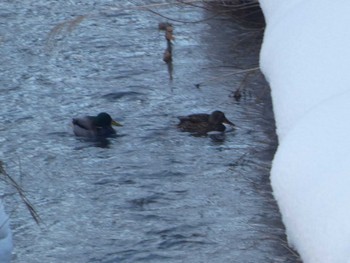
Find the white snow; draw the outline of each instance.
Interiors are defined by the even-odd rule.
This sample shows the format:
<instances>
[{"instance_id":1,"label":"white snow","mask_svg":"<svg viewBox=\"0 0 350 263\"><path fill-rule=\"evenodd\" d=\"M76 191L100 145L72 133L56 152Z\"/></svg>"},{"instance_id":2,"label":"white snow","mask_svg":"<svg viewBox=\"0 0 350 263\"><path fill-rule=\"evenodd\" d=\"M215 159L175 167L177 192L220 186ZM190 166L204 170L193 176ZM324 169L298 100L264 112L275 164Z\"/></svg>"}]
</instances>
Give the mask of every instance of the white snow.
<instances>
[{"instance_id":1,"label":"white snow","mask_svg":"<svg viewBox=\"0 0 350 263\"><path fill-rule=\"evenodd\" d=\"M286 227L288 240L291 246L299 252L304 263L350 263L350 143L349 136L350 124L348 120L350 113L350 70L349 66L350 56L350 0L310 0L306 1L296 0L260 0L267 22L261 55L261 68L271 87L279 144L273 163L271 174L271 181L275 197L281 210L283 221Z\"/></svg>"},{"instance_id":2,"label":"white snow","mask_svg":"<svg viewBox=\"0 0 350 263\"><path fill-rule=\"evenodd\" d=\"M6 263L10 262L11 258L12 246L12 235L10 230L8 217L5 212L3 204L0 198L0 262L2 263Z\"/></svg>"}]
</instances>

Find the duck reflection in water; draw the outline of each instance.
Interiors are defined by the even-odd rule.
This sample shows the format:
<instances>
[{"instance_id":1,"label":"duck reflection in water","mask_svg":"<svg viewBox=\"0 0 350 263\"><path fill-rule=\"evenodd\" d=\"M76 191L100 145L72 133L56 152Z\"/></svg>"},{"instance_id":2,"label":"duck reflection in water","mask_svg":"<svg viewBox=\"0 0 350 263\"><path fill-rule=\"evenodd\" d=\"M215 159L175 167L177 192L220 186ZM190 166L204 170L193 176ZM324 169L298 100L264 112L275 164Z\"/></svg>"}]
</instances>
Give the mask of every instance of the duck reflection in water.
<instances>
[{"instance_id":1,"label":"duck reflection in water","mask_svg":"<svg viewBox=\"0 0 350 263\"><path fill-rule=\"evenodd\" d=\"M228 120L223 112L219 111L215 111L210 114L193 114L186 116L182 116L178 117L180 121L178 127L181 131L188 132L192 133L193 135L202 136L215 132L219 132L221 133L225 132L226 128L224 124L232 125L230 126L234 127L235 126L232 122Z\"/></svg>"}]
</instances>

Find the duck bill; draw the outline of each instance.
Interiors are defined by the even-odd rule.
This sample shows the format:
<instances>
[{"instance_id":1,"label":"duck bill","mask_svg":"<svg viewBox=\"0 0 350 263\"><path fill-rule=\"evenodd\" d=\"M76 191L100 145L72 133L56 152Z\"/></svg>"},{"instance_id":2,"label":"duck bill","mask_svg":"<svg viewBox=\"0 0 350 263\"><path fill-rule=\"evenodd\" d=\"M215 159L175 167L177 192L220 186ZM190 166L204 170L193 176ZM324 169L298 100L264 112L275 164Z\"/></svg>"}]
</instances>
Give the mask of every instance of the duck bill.
<instances>
[{"instance_id":1,"label":"duck bill","mask_svg":"<svg viewBox=\"0 0 350 263\"><path fill-rule=\"evenodd\" d=\"M110 123L114 126L123 126L123 125L113 120L112 119L112 123Z\"/></svg>"},{"instance_id":2,"label":"duck bill","mask_svg":"<svg viewBox=\"0 0 350 263\"><path fill-rule=\"evenodd\" d=\"M232 126L235 126L235 124L230 121L229 120L225 118L224 122L222 123L228 124Z\"/></svg>"}]
</instances>

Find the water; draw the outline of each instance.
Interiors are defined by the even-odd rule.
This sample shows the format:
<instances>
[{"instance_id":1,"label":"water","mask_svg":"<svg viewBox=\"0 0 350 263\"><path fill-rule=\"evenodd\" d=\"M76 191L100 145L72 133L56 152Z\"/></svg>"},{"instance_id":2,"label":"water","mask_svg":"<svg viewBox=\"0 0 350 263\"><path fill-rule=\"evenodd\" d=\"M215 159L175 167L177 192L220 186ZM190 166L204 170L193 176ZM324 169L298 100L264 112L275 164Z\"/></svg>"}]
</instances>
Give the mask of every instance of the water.
<instances>
[{"instance_id":1,"label":"water","mask_svg":"<svg viewBox=\"0 0 350 263\"><path fill-rule=\"evenodd\" d=\"M43 222L37 226L17 196L11 195L5 198L13 229L15 246L13 262L39 263L46 262L297 262L296 258L286 246L283 225L269 185L269 171L276 144L269 91L261 75L256 72L247 76L231 74L234 70L257 67L261 35L255 29L246 28L229 17L221 16L198 23L174 23L174 35L173 80L170 82L168 69L162 58L165 45L164 32L158 30L158 23L166 20L154 14L134 7L136 3L126 2L116 6L114 1L1 1L0 6L0 45L1 59L0 100L2 107L0 122L1 159L7 164L6 169L21 185L36 208ZM176 129L177 115L221 110L240 128L229 132L220 140L191 136ZM124 126L118 129L118 136L103 142L93 142L74 137L70 125L71 117L107 111ZM206 10L186 6L165 5L154 9L164 15L188 21L200 20L214 14ZM237 102L231 95L241 84L243 98ZM5 187L6 194L14 191L9 187ZM138 5L149 3L138 1Z\"/></svg>"}]
</instances>

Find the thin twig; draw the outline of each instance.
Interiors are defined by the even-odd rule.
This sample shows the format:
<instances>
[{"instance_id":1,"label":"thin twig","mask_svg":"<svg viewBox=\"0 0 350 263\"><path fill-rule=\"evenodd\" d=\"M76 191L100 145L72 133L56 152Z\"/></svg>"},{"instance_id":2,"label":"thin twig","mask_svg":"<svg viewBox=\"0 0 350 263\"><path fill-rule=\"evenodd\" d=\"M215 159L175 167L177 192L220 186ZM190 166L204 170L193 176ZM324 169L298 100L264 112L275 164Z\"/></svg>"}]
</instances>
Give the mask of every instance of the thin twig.
<instances>
[{"instance_id":1,"label":"thin twig","mask_svg":"<svg viewBox=\"0 0 350 263\"><path fill-rule=\"evenodd\" d=\"M8 215L7 218L1 223L0 228L1 230L9 220L9 219Z\"/></svg>"},{"instance_id":2,"label":"thin twig","mask_svg":"<svg viewBox=\"0 0 350 263\"><path fill-rule=\"evenodd\" d=\"M238 100L241 96L241 92L245 87L248 80L248 77L252 74L256 72L257 71L251 71L247 73L246 73L243 79L241 80L240 84L237 89L233 92L232 91L233 95L230 95L236 98L236 95Z\"/></svg>"},{"instance_id":3,"label":"thin twig","mask_svg":"<svg viewBox=\"0 0 350 263\"><path fill-rule=\"evenodd\" d=\"M235 75L244 73L251 72L255 71L260 70L260 67L255 67L253 68L240 70L234 71L224 75L212 78L204 82L198 83L194 85L197 87L198 87L202 86L207 83L219 80L223 78L224 78Z\"/></svg>"},{"instance_id":4,"label":"thin twig","mask_svg":"<svg viewBox=\"0 0 350 263\"><path fill-rule=\"evenodd\" d=\"M49 50L53 47L54 39L65 31L69 33L71 33L86 17L85 15L81 15L79 16L78 16L73 19L66 21L62 22L58 24L50 31L46 42L46 46Z\"/></svg>"},{"instance_id":5,"label":"thin twig","mask_svg":"<svg viewBox=\"0 0 350 263\"><path fill-rule=\"evenodd\" d=\"M15 188L19 195L22 200L26 206L30 213L33 218L37 224L39 224L41 220L40 217L36 211L34 207L26 196L25 197L24 191L21 187L5 170L1 161L0 162L0 174L4 176L2 179L7 182L13 187Z\"/></svg>"},{"instance_id":6,"label":"thin twig","mask_svg":"<svg viewBox=\"0 0 350 263\"><path fill-rule=\"evenodd\" d=\"M143 9L161 17L171 21L176 22L187 24L192 24L199 23L210 20L218 16L219 14L217 13L213 15L206 18L194 21L187 21L173 18L163 15L158 12L157 12L150 8L153 7L157 7L167 5L176 5L180 2L180 4L186 4L188 5L195 2L203 2L196 0L198 1L177 1L174 3L169 3L161 5L162 4L157 5L153 5L135 6L135 8ZM128 2L130 2L134 4L133 1L129 0Z\"/></svg>"}]
</instances>

